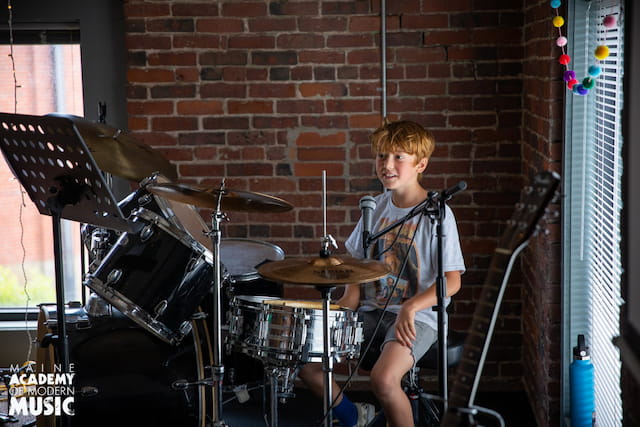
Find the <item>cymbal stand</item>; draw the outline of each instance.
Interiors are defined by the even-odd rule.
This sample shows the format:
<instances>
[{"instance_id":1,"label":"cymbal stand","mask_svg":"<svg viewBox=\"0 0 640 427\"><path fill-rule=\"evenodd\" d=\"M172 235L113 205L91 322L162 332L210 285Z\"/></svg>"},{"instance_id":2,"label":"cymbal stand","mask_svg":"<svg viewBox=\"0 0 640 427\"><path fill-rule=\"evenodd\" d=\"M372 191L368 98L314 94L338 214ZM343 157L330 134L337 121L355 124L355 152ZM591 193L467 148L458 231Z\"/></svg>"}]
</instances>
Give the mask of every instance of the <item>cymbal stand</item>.
<instances>
[{"instance_id":1,"label":"cymbal stand","mask_svg":"<svg viewBox=\"0 0 640 427\"><path fill-rule=\"evenodd\" d=\"M333 369L334 355L330 353L330 324L329 320L330 308L330 299L331 293L334 287L324 286L315 287L321 292L322 298L323 324L323 370L325 375L324 388L323 410L324 414L324 423L325 427L331 427L333 422L332 409L332 397Z\"/></svg>"},{"instance_id":2,"label":"cymbal stand","mask_svg":"<svg viewBox=\"0 0 640 427\"><path fill-rule=\"evenodd\" d=\"M332 290L336 287L333 286L317 286L316 288L321 292L322 298L323 324L323 369L325 376L323 402L323 419L325 427L330 427L333 421L332 410L332 405L333 399L332 395L333 371L333 356L330 352L330 299ZM321 240L321 246L320 257L327 258L331 256L331 251L330 247L337 248L336 240L331 235L327 233L326 222L327 215L326 210L327 203L326 198L326 171L322 171L322 194L323 216L323 236Z\"/></svg>"},{"instance_id":3,"label":"cymbal stand","mask_svg":"<svg viewBox=\"0 0 640 427\"><path fill-rule=\"evenodd\" d=\"M212 316L211 316L213 336L213 365L211 368L211 383L213 390L213 426L227 426L222 419L222 406L223 398L222 381L224 377L224 367L222 361L221 296L221 271L220 252L221 234L220 223L228 218L221 210L221 202L224 191L224 179L220 187L216 210L211 214L212 220L212 227L209 235L212 240L213 269L212 294L213 301Z\"/></svg>"},{"instance_id":4,"label":"cymbal stand","mask_svg":"<svg viewBox=\"0 0 640 427\"><path fill-rule=\"evenodd\" d=\"M284 403L286 399L293 396L292 390L294 378L297 374L297 369L292 367L272 365L267 362L265 365L265 372L268 377L270 388L269 386L270 408L270 419L268 425L271 427L277 427L278 423L278 401Z\"/></svg>"}]
</instances>

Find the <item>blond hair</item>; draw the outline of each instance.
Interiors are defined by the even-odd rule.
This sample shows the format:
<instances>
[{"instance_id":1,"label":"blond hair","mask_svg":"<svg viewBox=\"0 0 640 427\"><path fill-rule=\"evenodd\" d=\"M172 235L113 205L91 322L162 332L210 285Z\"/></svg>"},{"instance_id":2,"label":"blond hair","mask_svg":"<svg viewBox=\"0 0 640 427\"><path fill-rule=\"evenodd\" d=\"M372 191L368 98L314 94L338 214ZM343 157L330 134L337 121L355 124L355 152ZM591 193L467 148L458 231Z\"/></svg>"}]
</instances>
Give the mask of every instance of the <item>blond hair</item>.
<instances>
[{"instance_id":1,"label":"blond hair","mask_svg":"<svg viewBox=\"0 0 640 427\"><path fill-rule=\"evenodd\" d=\"M385 118L383 124L371 134L370 139L373 154L388 153L398 151L404 152L412 155L416 155L417 161L424 159L429 159L435 148L435 139L432 133L427 130L417 123L410 121L400 121L390 122Z\"/></svg>"}]
</instances>

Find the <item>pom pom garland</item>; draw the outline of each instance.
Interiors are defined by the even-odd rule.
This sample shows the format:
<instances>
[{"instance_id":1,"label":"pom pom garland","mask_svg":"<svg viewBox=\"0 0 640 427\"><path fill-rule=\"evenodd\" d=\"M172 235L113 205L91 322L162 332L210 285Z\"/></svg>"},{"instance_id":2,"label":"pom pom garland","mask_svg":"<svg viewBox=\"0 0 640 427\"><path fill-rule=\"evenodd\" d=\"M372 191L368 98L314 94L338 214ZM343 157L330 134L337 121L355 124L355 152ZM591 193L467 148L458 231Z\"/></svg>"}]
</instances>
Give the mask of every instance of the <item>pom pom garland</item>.
<instances>
[{"instance_id":1,"label":"pom pom garland","mask_svg":"<svg viewBox=\"0 0 640 427\"><path fill-rule=\"evenodd\" d=\"M594 55L597 59L602 60L606 59L609 55L609 49L608 47L604 45L600 45L595 49L594 54Z\"/></svg>"},{"instance_id":2,"label":"pom pom garland","mask_svg":"<svg viewBox=\"0 0 640 427\"><path fill-rule=\"evenodd\" d=\"M566 70L563 75L563 79L564 81L569 82L576 79L576 75L574 71L572 70Z\"/></svg>"},{"instance_id":3,"label":"pom pom garland","mask_svg":"<svg viewBox=\"0 0 640 427\"><path fill-rule=\"evenodd\" d=\"M558 62L566 68L563 74L563 80L566 82L567 88L577 95L584 96L588 94L590 89L595 88L596 78L601 74L602 70L599 65L590 65L588 68L588 76L584 78L581 83L577 78L575 71L571 70L568 65L571 61L571 57L566 53L565 48L568 43L568 39L562 33L562 28L565 24L565 19L560 15L558 10L561 6L561 0L550 0L550 7L555 10L556 15L552 19L553 26L558 29L558 36L555 41L556 45L561 48L562 53L558 58ZM594 51L593 55L597 60L601 61L607 58L610 54L609 47L605 45L598 45ZM615 27L617 23L615 15L606 15L602 21L602 25L607 29Z\"/></svg>"}]
</instances>

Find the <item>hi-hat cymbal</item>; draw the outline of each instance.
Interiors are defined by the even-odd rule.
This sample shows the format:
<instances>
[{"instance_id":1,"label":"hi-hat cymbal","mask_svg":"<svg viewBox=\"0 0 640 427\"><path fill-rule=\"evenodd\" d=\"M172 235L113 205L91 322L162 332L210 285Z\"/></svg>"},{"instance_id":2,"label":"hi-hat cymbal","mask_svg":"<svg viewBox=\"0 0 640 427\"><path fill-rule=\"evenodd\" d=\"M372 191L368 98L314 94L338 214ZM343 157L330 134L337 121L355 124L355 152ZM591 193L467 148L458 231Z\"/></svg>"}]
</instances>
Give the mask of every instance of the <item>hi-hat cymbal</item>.
<instances>
[{"instance_id":1,"label":"hi-hat cymbal","mask_svg":"<svg viewBox=\"0 0 640 427\"><path fill-rule=\"evenodd\" d=\"M257 212L285 212L290 210L294 207L287 202L279 198L261 193L249 192L227 189L206 188L189 185L173 183L162 183L164 184L149 185L146 189L152 193L171 200L205 208L216 209L218 205L218 201L221 197L220 208L224 211Z\"/></svg>"},{"instance_id":2,"label":"hi-hat cymbal","mask_svg":"<svg viewBox=\"0 0 640 427\"><path fill-rule=\"evenodd\" d=\"M177 178L176 168L160 154L147 145L134 139L130 134L103 123L95 123L80 117L71 115L53 114L59 117L64 117L72 121L81 135L99 168L105 172L130 180L138 182L151 175L155 172L159 172L174 182Z\"/></svg>"},{"instance_id":3,"label":"hi-hat cymbal","mask_svg":"<svg viewBox=\"0 0 640 427\"><path fill-rule=\"evenodd\" d=\"M292 284L323 286L329 286L369 282L384 277L390 273L390 267L382 262L366 259L359 259L344 255L310 258L289 258L284 260L271 262L264 264L258 268L258 273L265 278L273 281Z\"/></svg>"}]
</instances>

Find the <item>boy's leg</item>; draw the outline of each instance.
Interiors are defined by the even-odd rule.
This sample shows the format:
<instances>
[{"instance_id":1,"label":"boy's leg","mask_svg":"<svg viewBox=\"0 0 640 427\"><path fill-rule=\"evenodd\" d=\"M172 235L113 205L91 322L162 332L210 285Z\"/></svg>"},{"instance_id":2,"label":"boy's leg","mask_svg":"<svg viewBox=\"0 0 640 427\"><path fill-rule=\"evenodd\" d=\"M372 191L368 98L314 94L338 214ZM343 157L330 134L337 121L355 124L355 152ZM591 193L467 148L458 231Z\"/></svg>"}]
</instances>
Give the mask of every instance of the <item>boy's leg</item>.
<instances>
[{"instance_id":1,"label":"boy's leg","mask_svg":"<svg viewBox=\"0 0 640 427\"><path fill-rule=\"evenodd\" d=\"M413 425L413 417L410 403L402 387L401 381L403 377L413 366L414 360L410 349L402 345L396 341L389 341L384 346L380 357L374 366L371 372L371 382L374 394L382 406L387 420L390 426L399 426L404 427Z\"/></svg>"},{"instance_id":2,"label":"boy's leg","mask_svg":"<svg viewBox=\"0 0 640 427\"><path fill-rule=\"evenodd\" d=\"M308 363L301 368L298 374L299 378L303 381L312 392L314 394L320 398L324 398L324 382L325 376L322 363ZM342 425L350 427L356 425L358 418L358 411L355 405L343 394L334 405L332 412L334 416L340 421ZM332 378L332 401L337 397L340 391L339 385Z\"/></svg>"}]
</instances>

